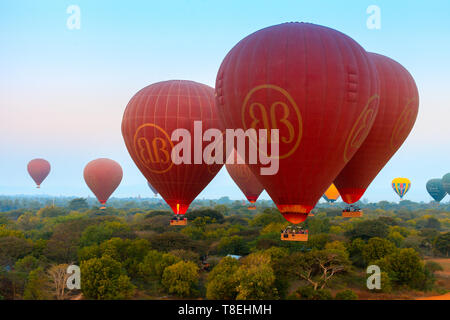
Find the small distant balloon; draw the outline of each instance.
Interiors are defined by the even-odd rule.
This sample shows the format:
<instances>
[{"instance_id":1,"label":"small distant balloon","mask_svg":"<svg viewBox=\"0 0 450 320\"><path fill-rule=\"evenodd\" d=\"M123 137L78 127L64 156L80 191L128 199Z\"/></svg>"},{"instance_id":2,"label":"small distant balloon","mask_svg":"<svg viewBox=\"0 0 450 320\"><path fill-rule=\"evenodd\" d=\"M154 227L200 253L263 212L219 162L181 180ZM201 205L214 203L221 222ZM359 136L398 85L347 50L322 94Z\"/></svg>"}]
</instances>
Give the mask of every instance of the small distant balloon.
<instances>
[{"instance_id":1,"label":"small distant balloon","mask_svg":"<svg viewBox=\"0 0 450 320\"><path fill-rule=\"evenodd\" d=\"M443 179L434 178L436 179L430 179L426 184L426 188L431 197L437 202L439 202L445 197L446 193L446 192L443 187L442 180Z\"/></svg>"},{"instance_id":2,"label":"small distant balloon","mask_svg":"<svg viewBox=\"0 0 450 320\"><path fill-rule=\"evenodd\" d=\"M50 172L51 167L49 162L47 160L38 158L39 159L34 159L29 162L27 166L27 169L30 175L35 182L37 186L37 188L40 188L41 183L43 182Z\"/></svg>"},{"instance_id":3,"label":"small distant balloon","mask_svg":"<svg viewBox=\"0 0 450 320\"><path fill-rule=\"evenodd\" d=\"M147 183L149 187L152 191L153 192L155 197L156 197L158 193L156 189L150 184L151 183L147 181Z\"/></svg>"},{"instance_id":4,"label":"small distant balloon","mask_svg":"<svg viewBox=\"0 0 450 320\"><path fill-rule=\"evenodd\" d=\"M399 177L392 180L392 187L399 197L402 199L404 195L408 192L411 186L411 184L410 180L406 178Z\"/></svg>"},{"instance_id":5,"label":"small distant balloon","mask_svg":"<svg viewBox=\"0 0 450 320\"><path fill-rule=\"evenodd\" d=\"M89 162L84 169L84 178L87 185L95 195L100 203L103 205L100 209L105 209L106 202L121 182L123 175L122 167L116 162L112 160L104 158L100 158Z\"/></svg>"},{"instance_id":6,"label":"small distant balloon","mask_svg":"<svg viewBox=\"0 0 450 320\"><path fill-rule=\"evenodd\" d=\"M329 188L326 191L323 196L323 200L324 198L327 202L332 203L336 201L339 197L340 196L338 191L334 184L331 184Z\"/></svg>"}]
</instances>

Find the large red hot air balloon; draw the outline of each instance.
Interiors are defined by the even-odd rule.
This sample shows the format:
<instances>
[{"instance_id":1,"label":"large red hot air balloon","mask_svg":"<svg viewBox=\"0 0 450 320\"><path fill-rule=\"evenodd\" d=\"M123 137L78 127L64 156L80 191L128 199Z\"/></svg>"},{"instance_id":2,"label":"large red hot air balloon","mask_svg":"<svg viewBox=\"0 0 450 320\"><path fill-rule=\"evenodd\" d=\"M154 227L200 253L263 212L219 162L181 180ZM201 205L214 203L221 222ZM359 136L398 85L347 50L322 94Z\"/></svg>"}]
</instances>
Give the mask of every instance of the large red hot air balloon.
<instances>
[{"instance_id":1,"label":"large red hot air balloon","mask_svg":"<svg viewBox=\"0 0 450 320\"><path fill-rule=\"evenodd\" d=\"M43 159L33 159L28 163L27 168L28 172L37 185L37 188L40 188L41 183L43 182L48 175L51 167L49 162L47 160Z\"/></svg>"},{"instance_id":2,"label":"large red hot air balloon","mask_svg":"<svg viewBox=\"0 0 450 320\"><path fill-rule=\"evenodd\" d=\"M299 223L305 220L307 215L365 139L372 125L378 109L378 80L375 68L364 49L350 37L333 29L308 23L285 23L260 30L244 38L227 54L220 67L216 81L216 104L225 128L279 129L279 172L274 175L260 175L260 168L266 166L259 163L250 167L286 219L293 223Z\"/></svg>"},{"instance_id":3,"label":"large red hot air balloon","mask_svg":"<svg viewBox=\"0 0 450 320\"><path fill-rule=\"evenodd\" d=\"M230 175L233 180L244 194L250 203L254 204L263 190L264 188L247 165L245 164L240 164L237 159L239 156L235 150L233 150L229 157L234 157L234 161L227 161L225 165L226 169ZM254 209L254 206L250 206L249 209Z\"/></svg>"},{"instance_id":4,"label":"large red hot air balloon","mask_svg":"<svg viewBox=\"0 0 450 320\"><path fill-rule=\"evenodd\" d=\"M377 68L380 82L380 98L378 114L369 134L359 149L336 178L334 182L343 200L350 205L360 199L369 185L403 143L414 126L418 111L419 100L418 91L414 79L404 67L390 58L374 53L368 53Z\"/></svg>"},{"instance_id":5,"label":"large red hot air balloon","mask_svg":"<svg viewBox=\"0 0 450 320\"><path fill-rule=\"evenodd\" d=\"M104 209L106 202L121 182L123 175L122 167L115 161L105 158L101 158L92 161L87 164L84 169L84 178L86 183L102 205L101 209Z\"/></svg>"},{"instance_id":6,"label":"large red hot air balloon","mask_svg":"<svg viewBox=\"0 0 450 320\"><path fill-rule=\"evenodd\" d=\"M207 186L223 165L223 156L220 160L220 164L207 164L203 158L202 152L209 145L216 142L215 138L211 138L211 142L202 141L202 131L206 134L206 130L215 128L221 137L220 124L214 106L214 91L211 87L191 81L173 80L153 84L144 88L134 95L128 104L124 113L122 124L122 133L127 148L133 160L145 177L169 205L175 214L184 214L191 203L203 189ZM180 163L173 162L171 157L174 146L186 141L182 138L175 142L171 141L172 133L177 129L182 129L190 138L189 148L180 153L180 159L184 156L191 161ZM197 128L193 125L197 121Z\"/></svg>"}]
</instances>

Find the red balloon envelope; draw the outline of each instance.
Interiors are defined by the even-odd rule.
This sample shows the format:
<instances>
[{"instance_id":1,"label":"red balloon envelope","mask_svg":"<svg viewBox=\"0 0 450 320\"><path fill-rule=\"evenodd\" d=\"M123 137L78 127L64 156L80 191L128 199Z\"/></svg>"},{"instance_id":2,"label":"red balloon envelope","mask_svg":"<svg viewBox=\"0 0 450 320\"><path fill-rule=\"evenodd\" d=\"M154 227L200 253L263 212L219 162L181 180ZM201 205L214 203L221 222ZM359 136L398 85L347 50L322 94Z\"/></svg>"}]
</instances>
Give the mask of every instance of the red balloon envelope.
<instances>
[{"instance_id":1,"label":"red balloon envelope","mask_svg":"<svg viewBox=\"0 0 450 320\"><path fill-rule=\"evenodd\" d=\"M237 160L238 154L234 149L230 157L235 157L232 165L228 160L225 165L228 172L233 180L244 194L250 203L255 203L260 195L264 189L260 182L255 176L249 167L245 164L239 164Z\"/></svg>"},{"instance_id":2,"label":"red balloon envelope","mask_svg":"<svg viewBox=\"0 0 450 320\"><path fill-rule=\"evenodd\" d=\"M121 166L116 162L112 160L104 158L100 158L92 161L88 163L84 169L84 178L86 183L91 190L95 195L100 203L104 205L111 195L119 185L121 181L123 176L123 172Z\"/></svg>"},{"instance_id":3,"label":"red balloon envelope","mask_svg":"<svg viewBox=\"0 0 450 320\"><path fill-rule=\"evenodd\" d=\"M144 88L134 95L128 104L124 113L122 124L122 134L127 148L133 160L145 177L164 199L176 214L184 214L191 203L203 189L207 186L223 165L223 157L219 164L207 164L203 159L202 150L211 143L216 143L213 137L210 142L202 142L202 132L194 129L194 121L198 121L202 127L200 131L216 128L221 137L220 124L214 106L214 91L211 87L191 81L173 80L153 84ZM183 151L183 156L187 156L191 162L176 163L172 161L172 151L175 145L171 138L175 129L182 129L189 135L191 140L188 148ZM176 144L185 142L184 138L180 138Z\"/></svg>"},{"instance_id":4,"label":"red balloon envelope","mask_svg":"<svg viewBox=\"0 0 450 320\"><path fill-rule=\"evenodd\" d=\"M401 146L414 126L418 111L419 100L418 91L414 80L407 70L397 62L387 57L378 54L368 53L377 68L380 82L380 98L379 109L376 119L368 136L359 149L338 176L334 182L343 200L350 204L359 200L378 173Z\"/></svg>"},{"instance_id":5,"label":"red balloon envelope","mask_svg":"<svg viewBox=\"0 0 450 320\"><path fill-rule=\"evenodd\" d=\"M48 175L51 167L49 162L47 160L43 159L33 159L28 163L27 168L28 171L30 175L35 182L37 186L37 188L40 188L41 183L43 182Z\"/></svg>"},{"instance_id":6,"label":"red balloon envelope","mask_svg":"<svg viewBox=\"0 0 450 320\"><path fill-rule=\"evenodd\" d=\"M266 166L259 163L250 167L286 219L293 223L299 223L305 220L308 214L340 171L357 150L366 137L373 123L378 107L378 80L375 68L364 49L350 37L330 28L306 23L285 23L260 30L241 40L226 56L219 70L216 81L216 104L225 128L279 129L279 169L276 175L260 175L260 168Z\"/></svg>"},{"instance_id":7,"label":"red balloon envelope","mask_svg":"<svg viewBox=\"0 0 450 320\"><path fill-rule=\"evenodd\" d=\"M155 196L156 197L158 193L158 191L150 184L151 183L147 181L147 184L150 189L151 189Z\"/></svg>"}]
</instances>

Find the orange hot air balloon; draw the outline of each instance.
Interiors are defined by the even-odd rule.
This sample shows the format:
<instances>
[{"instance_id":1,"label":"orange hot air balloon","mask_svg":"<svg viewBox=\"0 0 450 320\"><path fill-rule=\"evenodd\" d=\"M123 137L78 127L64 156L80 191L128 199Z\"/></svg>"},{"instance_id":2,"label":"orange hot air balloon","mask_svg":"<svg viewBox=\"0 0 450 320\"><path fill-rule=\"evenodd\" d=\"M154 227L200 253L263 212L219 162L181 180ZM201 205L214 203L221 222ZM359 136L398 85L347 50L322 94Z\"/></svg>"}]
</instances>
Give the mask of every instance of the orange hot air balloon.
<instances>
[{"instance_id":1,"label":"orange hot air balloon","mask_svg":"<svg viewBox=\"0 0 450 320\"><path fill-rule=\"evenodd\" d=\"M123 172L121 166L116 162L112 160L104 158L100 158L92 161L87 164L84 169L84 178L86 183L90 189L95 195L100 203L103 205L100 209L105 209L106 202L119 185L123 176Z\"/></svg>"},{"instance_id":2,"label":"orange hot air balloon","mask_svg":"<svg viewBox=\"0 0 450 320\"><path fill-rule=\"evenodd\" d=\"M144 88L134 95L126 107L122 122L122 134L127 148L136 165L145 177L169 205L175 214L184 214L191 203L203 189L207 186L223 165L223 157L220 157L220 164L206 162L203 156L203 151L207 152L209 146L217 144L217 137L211 137L211 142L202 140L202 130L207 136L207 130L222 135L220 124L214 106L214 89L208 86L191 81L173 80L153 84ZM174 147L186 142L187 146L185 150L178 152L175 148L176 160L172 162L172 151ZM175 142L171 141L172 134L176 135L183 133L188 135Z\"/></svg>"},{"instance_id":3,"label":"orange hot air balloon","mask_svg":"<svg viewBox=\"0 0 450 320\"><path fill-rule=\"evenodd\" d=\"M324 194L323 197L327 202L332 203L336 201L339 197L340 196L338 191L334 184L331 184Z\"/></svg>"},{"instance_id":4,"label":"orange hot air balloon","mask_svg":"<svg viewBox=\"0 0 450 320\"><path fill-rule=\"evenodd\" d=\"M50 172L51 167L49 162L47 160L43 159L33 159L28 163L27 168L28 172L37 185L37 188L40 188L41 183L43 182Z\"/></svg>"},{"instance_id":5,"label":"orange hot air balloon","mask_svg":"<svg viewBox=\"0 0 450 320\"><path fill-rule=\"evenodd\" d=\"M360 199L372 181L405 141L413 127L418 113L419 98L417 89L414 79L404 67L390 58L378 54L368 53L377 68L380 81L380 99L378 115L368 136L354 156L336 178L334 182L343 200L350 205Z\"/></svg>"},{"instance_id":6,"label":"orange hot air balloon","mask_svg":"<svg viewBox=\"0 0 450 320\"><path fill-rule=\"evenodd\" d=\"M330 28L306 23L285 23L260 30L241 40L224 58L216 79L216 103L223 125L228 129L279 129L279 157L279 171L273 175L260 175L260 168L269 166L260 163L249 165L284 217L292 223L302 222L338 174L360 146L369 132L378 110L378 79L375 67L362 47L348 36ZM272 144L266 148L271 149Z\"/></svg>"},{"instance_id":7,"label":"orange hot air balloon","mask_svg":"<svg viewBox=\"0 0 450 320\"><path fill-rule=\"evenodd\" d=\"M239 156L234 149L228 158L228 159L225 165L226 169L233 180L244 194L249 202L253 204L256 202L259 196L262 192L264 188L246 164L239 164L245 161ZM251 209L255 209L254 204L248 208ZM240 157L241 161L237 162Z\"/></svg>"}]
</instances>

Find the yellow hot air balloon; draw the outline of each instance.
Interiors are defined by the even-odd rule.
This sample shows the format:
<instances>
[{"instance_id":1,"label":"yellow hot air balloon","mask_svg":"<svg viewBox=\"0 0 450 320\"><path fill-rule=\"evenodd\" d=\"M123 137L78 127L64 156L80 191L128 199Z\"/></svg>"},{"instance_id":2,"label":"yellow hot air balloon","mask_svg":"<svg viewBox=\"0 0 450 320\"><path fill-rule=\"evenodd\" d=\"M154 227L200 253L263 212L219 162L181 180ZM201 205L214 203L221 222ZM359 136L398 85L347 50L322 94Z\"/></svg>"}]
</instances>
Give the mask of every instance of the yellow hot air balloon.
<instances>
[{"instance_id":1,"label":"yellow hot air balloon","mask_svg":"<svg viewBox=\"0 0 450 320\"><path fill-rule=\"evenodd\" d=\"M322 197L328 202L332 203L336 201L339 197L340 196L338 191L334 184L331 184Z\"/></svg>"},{"instance_id":2,"label":"yellow hot air balloon","mask_svg":"<svg viewBox=\"0 0 450 320\"><path fill-rule=\"evenodd\" d=\"M399 177L392 180L392 187L397 194L399 195L400 199L402 199L404 195L408 192L411 186L411 184L410 180L406 178Z\"/></svg>"}]
</instances>

